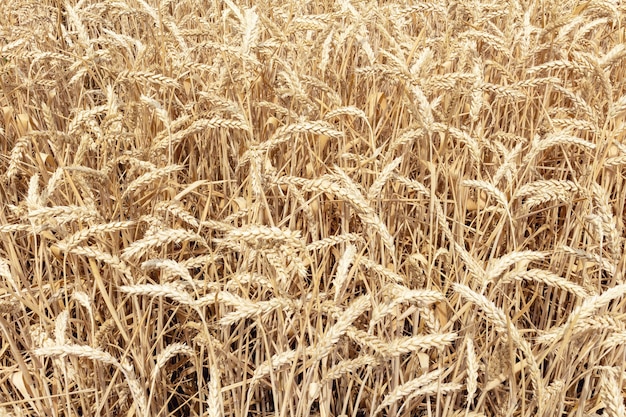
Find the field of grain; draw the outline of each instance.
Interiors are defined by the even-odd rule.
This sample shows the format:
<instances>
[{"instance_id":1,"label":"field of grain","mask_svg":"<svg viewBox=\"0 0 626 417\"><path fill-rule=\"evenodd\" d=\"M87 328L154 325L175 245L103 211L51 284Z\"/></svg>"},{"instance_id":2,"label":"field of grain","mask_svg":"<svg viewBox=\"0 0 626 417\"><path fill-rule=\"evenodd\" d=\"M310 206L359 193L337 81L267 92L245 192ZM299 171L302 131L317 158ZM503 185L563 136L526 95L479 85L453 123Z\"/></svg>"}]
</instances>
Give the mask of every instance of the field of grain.
<instances>
[{"instance_id":1,"label":"field of grain","mask_svg":"<svg viewBox=\"0 0 626 417\"><path fill-rule=\"evenodd\" d=\"M626 293L624 244L626 151L626 32L621 24L626 8L619 0L443 0L439 1L283 0L3 0L0 11L0 416L347 416L508 417L626 415Z\"/></svg>"}]
</instances>

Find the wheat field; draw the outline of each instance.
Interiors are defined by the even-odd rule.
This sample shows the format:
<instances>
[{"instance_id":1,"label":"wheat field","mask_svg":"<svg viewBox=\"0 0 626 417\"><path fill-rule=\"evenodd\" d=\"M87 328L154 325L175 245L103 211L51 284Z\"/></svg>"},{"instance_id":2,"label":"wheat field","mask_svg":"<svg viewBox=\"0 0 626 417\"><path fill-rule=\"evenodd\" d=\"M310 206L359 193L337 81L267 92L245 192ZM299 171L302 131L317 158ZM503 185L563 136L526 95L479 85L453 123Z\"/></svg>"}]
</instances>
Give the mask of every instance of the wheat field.
<instances>
[{"instance_id":1,"label":"wheat field","mask_svg":"<svg viewBox=\"0 0 626 417\"><path fill-rule=\"evenodd\" d=\"M431 417L626 416L626 293L624 244L626 151L626 32L621 24L626 8L620 0L443 0L439 1L285 0L3 0L0 7L0 416L246 416L307 417L426 416Z\"/></svg>"}]
</instances>

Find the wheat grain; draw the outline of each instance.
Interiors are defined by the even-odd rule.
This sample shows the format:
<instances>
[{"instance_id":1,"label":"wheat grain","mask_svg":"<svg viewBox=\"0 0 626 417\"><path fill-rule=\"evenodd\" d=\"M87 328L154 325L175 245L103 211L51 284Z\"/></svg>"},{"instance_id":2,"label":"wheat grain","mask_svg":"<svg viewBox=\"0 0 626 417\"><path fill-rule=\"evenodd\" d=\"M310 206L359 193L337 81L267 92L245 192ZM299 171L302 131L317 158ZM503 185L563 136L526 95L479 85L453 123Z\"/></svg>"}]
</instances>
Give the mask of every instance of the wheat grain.
<instances>
[{"instance_id":1,"label":"wheat grain","mask_svg":"<svg viewBox=\"0 0 626 417\"><path fill-rule=\"evenodd\" d=\"M103 233L117 232L118 231L125 230L136 225L136 221L123 221L119 222L112 222L104 224L98 224L82 230L71 235L56 244L63 250L70 251L86 240L95 235Z\"/></svg>"},{"instance_id":2,"label":"wheat grain","mask_svg":"<svg viewBox=\"0 0 626 417\"><path fill-rule=\"evenodd\" d=\"M507 275L503 278L502 282L507 282L513 280L530 280L544 283L566 291L568 291L583 299L590 296L589 292L581 286L548 271L536 269L531 269L531 270L519 272L515 272Z\"/></svg>"},{"instance_id":3,"label":"wheat grain","mask_svg":"<svg viewBox=\"0 0 626 417\"><path fill-rule=\"evenodd\" d=\"M362 118L364 121L369 122L366 113L361 109L354 106L347 106L345 107L340 107L333 110L329 112L324 115L324 119L328 120L334 118L339 117L343 115L348 115Z\"/></svg>"},{"instance_id":4,"label":"wheat grain","mask_svg":"<svg viewBox=\"0 0 626 417\"><path fill-rule=\"evenodd\" d=\"M412 85L412 92L418 104L418 112L421 118L422 123L424 128L429 132L433 130L435 120L433 114L431 105L426 96L420 87L416 85Z\"/></svg>"},{"instance_id":5,"label":"wheat grain","mask_svg":"<svg viewBox=\"0 0 626 417\"><path fill-rule=\"evenodd\" d=\"M253 248L259 249L262 248L271 248L277 245L283 245L295 247L300 247L302 244L300 235L300 231L294 231L283 229L276 227L270 227L254 225L249 225L244 227L232 229L225 234L224 240L237 241L243 242Z\"/></svg>"},{"instance_id":6,"label":"wheat grain","mask_svg":"<svg viewBox=\"0 0 626 417\"><path fill-rule=\"evenodd\" d=\"M562 129L566 132L575 129L582 130L586 130L590 132L597 133L599 130L594 122L579 119L565 118L562 119L554 118L550 122L557 128Z\"/></svg>"},{"instance_id":7,"label":"wheat grain","mask_svg":"<svg viewBox=\"0 0 626 417\"><path fill-rule=\"evenodd\" d=\"M568 98L574 105L578 110L582 111L584 115L592 120L595 120L597 112L581 97L575 93L562 86L558 85L554 85L555 89L560 92Z\"/></svg>"},{"instance_id":8,"label":"wheat grain","mask_svg":"<svg viewBox=\"0 0 626 417\"><path fill-rule=\"evenodd\" d=\"M222 255L218 254L210 254L206 255L203 255L189 258L179 263L183 266L188 269L194 268L198 268L213 264L222 258Z\"/></svg>"},{"instance_id":9,"label":"wheat grain","mask_svg":"<svg viewBox=\"0 0 626 417\"><path fill-rule=\"evenodd\" d=\"M406 279L393 271L364 257L359 258L359 263L367 268L377 273L381 276L391 281L399 284L403 284Z\"/></svg>"},{"instance_id":10,"label":"wheat grain","mask_svg":"<svg viewBox=\"0 0 626 417\"><path fill-rule=\"evenodd\" d=\"M39 192L39 176L40 175L36 174L31 177L29 183L28 191L26 199L26 203L29 211L34 210L40 208L42 204Z\"/></svg>"},{"instance_id":11,"label":"wheat grain","mask_svg":"<svg viewBox=\"0 0 626 417\"><path fill-rule=\"evenodd\" d=\"M412 290L397 284L390 284L385 287L385 292L388 292L394 303L413 303L419 306L426 306L435 303L444 301L445 297L439 291L429 290Z\"/></svg>"},{"instance_id":12,"label":"wheat grain","mask_svg":"<svg viewBox=\"0 0 626 417\"><path fill-rule=\"evenodd\" d=\"M345 186L345 192L342 193L358 212L363 222L378 232L384 244L392 253L395 251L393 238L389 232L386 226L380 219L380 218L370 206L356 185L346 173L338 167L335 167L334 172L334 176L342 182Z\"/></svg>"},{"instance_id":13,"label":"wheat grain","mask_svg":"<svg viewBox=\"0 0 626 417\"><path fill-rule=\"evenodd\" d=\"M478 375L478 362L475 351L473 339L472 340L471 336L466 339L467 359L467 380L466 384L467 390L467 408L469 409L470 405L473 401L477 389Z\"/></svg>"},{"instance_id":14,"label":"wheat grain","mask_svg":"<svg viewBox=\"0 0 626 417\"><path fill-rule=\"evenodd\" d=\"M480 164L481 160L481 153L480 146L478 140L466 132L463 131L452 126L446 125L442 123L434 123L433 128L434 132L441 132L450 134L451 136L465 144L469 148L470 154L472 158L476 164Z\"/></svg>"},{"instance_id":15,"label":"wheat grain","mask_svg":"<svg viewBox=\"0 0 626 417\"><path fill-rule=\"evenodd\" d=\"M133 275L128 265L123 261L119 259L116 255L112 255L102 251L94 247L88 247L84 246L80 247L72 247L70 248L66 247L59 242L58 249L64 251L77 255L89 257L105 263L122 273L123 273L126 278L131 281L133 280Z\"/></svg>"},{"instance_id":16,"label":"wheat grain","mask_svg":"<svg viewBox=\"0 0 626 417\"><path fill-rule=\"evenodd\" d=\"M312 360L316 362L328 356L333 348L336 347L339 338L345 334L356 318L357 318L371 306L370 301L367 297L363 296L352 302L350 306L338 317L337 321L322 337L318 344L314 346L310 349L310 354Z\"/></svg>"},{"instance_id":17,"label":"wheat grain","mask_svg":"<svg viewBox=\"0 0 626 417\"><path fill-rule=\"evenodd\" d=\"M598 221L598 225L597 229L600 234L600 239L601 243L606 238L608 248L612 259L617 259L621 250L620 234L617 229L617 222L612 212L611 206L609 202L608 194L604 188L595 182L591 186L593 200L598 209L598 215L594 215Z\"/></svg>"},{"instance_id":18,"label":"wheat grain","mask_svg":"<svg viewBox=\"0 0 626 417\"><path fill-rule=\"evenodd\" d=\"M511 338L526 356L529 363L531 378L536 394L539 398L543 399L543 385L541 376L541 372L537 363L531 347L527 341L523 339L519 332L507 319L503 311L497 307L483 295L472 291L469 287L459 284L453 284L453 288L457 292L464 298L471 302L480 308L494 325L497 332L510 335ZM544 405L538 404L540 411Z\"/></svg>"},{"instance_id":19,"label":"wheat grain","mask_svg":"<svg viewBox=\"0 0 626 417\"><path fill-rule=\"evenodd\" d=\"M606 348L611 349L611 348L623 346L624 343L626 343L626 331L622 330L623 331L613 331L619 327L615 326L609 326L609 330L613 330L609 337L604 340L603 344Z\"/></svg>"},{"instance_id":20,"label":"wheat grain","mask_svg":"<svg viewBox=\"0 0 626 417\"><path fill-rule=\"evenodd\" d=\"M176 201L170 202L159 203L155 208L156 213L170 213L175 216L184 221L188 224L196 228L200 227L200 222L196 218L183 208L181 203Z\"/></svg>"},{"instance_id":21,"label":"wheat grain","mask_svg":"<svg viewBox=\"0 0 626 417\"><path fill-rule=\"evenodd\" d=\"M620 321L620 319L610 314L599 314L587 318L580 321L584 322L584 329L587 329L600 331L604 331L606 330L616 332L621 332L625 330L624 323Z\"/></svg>"},{"instance_id":22,"label":"wheat grain","mask_svg":"<svg viewBox=\"0 0 626 417\"><path fill-rule=\"evenodd\" d=\"M302 178L286 177L281 177L277 179L277 184L286 184L299 185L306 191L328 192L335 195L350 203L355 209L364 223L379 232L386 247L393 252L394 248L393 238L388 231L386 226L382 222L379 217L369 205L354 183L343 173L337 168L333 177L322 177L315 180L307 180Z\"/></svg>"},{"instance_id":23,"label":"wheat grain","mask_svg":"<svg viewBox=\"0 0 626 417\"><path fill-rule=\"evenodd\" d=\"M404 338L395 339L390 341L385 349L379 353L383 354L386 357L393 357L420 350L426 350L434 348L438 349L442 349L451 345L456 339L458 335L455 333L444 333L446 334L422 335Z\"/></svg>"},{"instance_id":24,"label":"wheat grain","mask_svg":"<svg viewBox=\"0 0 626 417\"><path fill-rule=\"evenodd\" d=\"M592 150L596 148L596 145L588 141L572 136L561 133L549 135L542 139L537 138L533 141L531 150L524 159L524 163L531 161L541 152L553 146L570 144L571 145L575 145Z\"/></svg>"},{"instance_id":25,"label":"wheat grain","mask_svg":"<svg viewBox=\"0 0 626 417\"><path fill-rule=\"evenodd\" d=\"M539 72L546 71L550 71L564 69L572 71L580 74L585 75L592 71L591 65L584 63L577 62L564 60L557 60L549 62L529 68L526 70L529 74L533 74Z\"/></svg>"},{"instance_id":26,"label":"wheat grain","mask_svg":"<svg viewBox=\"0 0 626 417\"><path fill-rule=\"evenodd\" d=\"M210 368L209 395L208 394L207 404L208 408L207 412L209 417L220 417L224 416L223 409L223 399L220 386L220 372L217 364L213 364Z\"/></svg>"},{"instance_id":27,"label":"wheat grain","mask_svg":"<svg viewBox=\"0 0 626 417\"><path fill-rule=\"evenodd\" d=\"M306 121L306 122L291 124L277 129L273 136L268 141L264 142L257 146L256 151L268 152L281 144L291 140L292 136L297 133L312 133L316 135L322 135L337 139L343 138L344 133L333 128L329 123L322 121ZM245 162L248 158L244 155L242 162Z\"/></svg>"},{"instance_id":28,"label":"wheat grain","mask_svg":"<svg viewBox=\"0 0 626 417\"><path fill-rule=\"evenodd\" d=\"M73 298L82 306L88 311L91 321L92 324L94 324L93 307L92 302L88 295L84 292L80 291L74 291L72 295Z\"/></svg>"},{"instance_id":29,"label":"wheat grain","mask_svg":"<svg viewBox=\"0 0 626 417\"><path fill-rule=\"evenodd\" d=\"M236 274L230 277L224 289L227 291L234 291L238 289L247 284L254 284L260 288L273 289L274 285L272 284L271 280L259 274L245 273L239 273L241 274Z\"/></svg>"},{"instance_id":30,"label":"wheat grain","mask_svg":"<svg viewBox=\"0 0 626 417\"><path fill-rule=\"evenodd\" d=\"M530 208L543 203L556 200L559 201L567 201L571 199L571 193L584 192L575 182L563 180L538 180L524 185L516 190L513 199L524 199L524 204Z\"/></svg>"},{"instance_id":31,"label":"wheat grain","mask_svg":"<svg viewBox=\"0 0 626 417\"><path fill-rule=\"evenodd\" d=\"M479 180L463 180L461 186L472 187L485 191L489 195L493 197L500 204L504 210L508 212L508 199L505 194L494 185L488 182Z\"/></svg>"},{"instance_id":32,"label":"wheat grain","mask_svg":"<svg viewBox=\"0 0 626 417\"><path fill-rule=\"evenodd\" d=\"M475 122L478 121L480 114L484 104L483 101L483 91L480 87L480 84L484 82L484 78L482 73L483 63L481 58L477 56L474 56L473 61L474 61L472 71L473 75L475 76L474 85L472 89L470 105L470 110L469 114L471 120Z\"/></svg>"},{"instance_id":33,"label":"wheat grain","mask_svg":"<svg viewBox=\"0 0 626 417\"><path fill-rule=\"evenodd\" d=\"M30 136L26 135L19 138L16 142L12 149L8 168L6 172L6 176L9 181L13 181L18 173L19 169L20 162L30 144L31 140Z\"/></svg>"},{"instance_id":34,"label":"wheat grain","mask_svg":"<svg viewBox=\"0 0 626 417\"><path fill-rule=\"evenodd\" d=\"M255 370L253 376L250 381L250 383L252 386L269 374L273 371L278 369L290 363L295 360L298 354L295 350L290 350L274 355L267 361L258 366Z\"/></svg>"},{"instance_id":35,"label":"wheat grain","mask_svg":"<svg viewBox=\"0 0 626 417\"><path fill-rule=\"evenodd\" d=\"M192 349L183 343L174 343L169 345L157 356L155 364L153 369L151 373L151 379L154 380L156 379L160 371L167 363L171 358L179 354L184 354L188 356L193 356L194 352Z\"/></svg>"},{"instance_id":36,"label":"wheat grain","mask_svg":"<svg viewBox=\"0 0 626 417\"><path fill-rule=\"evenodd\" d=\"M486 271L488 281L492 282L503 274L510 266L519 262L529 263L528 262L543 260L547 256L543 253L534 251L523 251L519 252L512 252L505 255L496 260L490 260L489 264Z\"/></svg>"},{"instance_id":37,"label":"wheat grain","mask_svg":"<svg viewBox=\"0 0 626 417\"><path fill-rule=\"evenodd\" d=\"M163 138L159 138L151 148L151 153L155 155L168 148L176 145L184 139L192 135L200 133L210 129L226 128L246 131L250 131L250 127L242 120L227 119L217 116L215 116L210 119L200 119L193 122L190 126L171 135L167 135Z\"/></svg>"},{"instance_id":38,"label":"wheat grain","mask_svg":"<svg viewBox=\"0 0 626 417\"><path fill-rule=\"evenodd\" d=\"M626 155L621 155L619 156L607 158L604 162L604 166L607 167L617 167L626 164Z\"/></svg>"},{"instance_id":39,"label":"wheat grain","mask_svg":"<svg viewBox=\"0 0 626 417\"><path fill-rule=\"evenodd\" d=\"M55 207L40 207L29 211L28 217L31 221L38 222L42 222L47 221L48 223L61 224L80 220L85 221L96 220L100 220L100 215L88 207L78 206L57 206ZM41 196L37 196L36 200L40 200Z\"/></svg>"},{"instance_id":40,"label":"wheat grain","mask_svg":"<svg viewBox=\"0 0 626 417\"><path fill-rule=\"evenodd\" d=\"M118 81L127 81L146 82L155 84L162 87L174 88L178 88L180 87L179 83L175 80L171 78L164 75L148 71L133 71L125 70L120 72L118 76Z\"/></svg>"},{"instance_id":41,"label":"wheat grain","mask_svg":"<svg viewBox=\"0 0 626 417\"><path fill-rule=\"evenodd\" d=\"M334 299L337 304L342 298L345 287L348 277L350 267L353 262L356 255L356 247L350 243L346 248L338 264L337 269L336 275L333 283L335 288L335 294Z\"/></svg>"},{"instance_id":42,"label":"wheat grain","mask_svg":"<svg viewBox=\"0 0 626 417\"><path fill-rule=\"evenodd\" d=\"M404 407L409 404L411 400L419 396L437 394L444 395L453 392L458 391L462 389L462 384L456 383L432 383L422 388L417 390L410 393L406 398L406 400L402 406L399 411L402 412Z\"/></svg>"},{"instance_id":43,"label":"wheat grain","mask_svg":"<svg viewBox=\"0 0 626 417\"><path fill-rule=\"evenodd\" d=\"M411 380L399 386L392 392L387 395L383 401L374 412L373 415L377 415L385 408L395 403L399 400L407 396L428 385L432 382L441 378L443 373L443 371L438 369Z\"/></svg>"},{"instance_id":44,"label":"wheat grain","mask_svg":"<svg viewBox=\"0 0 626 417\"><path fill-rule=\"evenodd\" d=\"M220 324L224 326L229 326L255 316L259 316L266 315L275 310L282 310L288 313L292 313L297 307L290 299L274 298L268 301L261 301L253 303L247 302L243 299L235 301L236 305L236 311L224 315L220 320ZM233 303L232 297L230 302Z\"/></svg>"},{"instance_id":45,"label":"wheat grain","mask_svg":"<svg viewBox=\"0 0 626 417\"><path fill-rule=\"evenodd\" d=\"M419 307L424 307L437 302L444 301L443 295L437 291L425 290L411 290L401 285L395 284L389 284L385 286L384 293L389 294L391 301L379 304L374 306L370 323L370 329L377 324L386 316L395 312L397 306L407 303L415 305ZM434 319L429 321L431 328L438 328L436 322Z\"/></svg>"},{"instance_id":46,"label":"wheat grain","mask_svg":"<svg viewBox=\"0 0 626 417\"><path fill-rule=\"evenodd\" d=\"M502 179L502 178L506 178L508 183L512 183L513 176L517 168L517 164L516 160L518 159L523 147L523 144L519 143L511 151L506 153L502 165L498 169L493 178L493 184L497 186Z\"/></svg>"},{"instance_id":47,"label":"wheat grain","mask_svg":"<svg viewBox=\"0 0 626 417\"><path fill-rule=\"evenodd\" d=\"M346 374L353 373L360 368L365 367L374 367L381 363L380 359L371 355L362 355L354 359L342 360L327 371L320 382L320 385L325 385L329 382L339 379Z\"/></svg>"},{"instance_id":48,"label":"wheat grain","mask_svg":"<svg viewBox=\"0 0 626 417\"><path fill-rule=\"evenodd\" d=\"M89 124L89 121L92 120L96 116L107 111L108 107L106 105L96 106L96 107L78 112L74 117L68 126L67 131L68 135L73 136L77 135L82 127L83 128L85 124Z\"/></svg>"},{"instance_id":49,"label":"wheat grain","mask_svg":"<svg viewBox=\"0 0 626 417\"><path fill-rule=\"evenodd\" d=\"M147 409L148 401L147 402L145 391L141 384L136 377L134 370L131 364L126 360L120 363L119 369L121 370L125 377L129 388L136 406L138 413L143 414L147 413Z\"/></svg>"},{"instance_id":50,"label":"wheat grain","mask_svg":"<svg viewBox=\"0 0 626 417\"><path fill-rule=\"evenodd\" d=\"M387 182L393 175L394 170L402 163L402 157L400 157L395 159L386 166L381 172L377 179L373 182L368 191L366 196L367 200L376 200L381 198L381 192L384 186Z\"/></svg>"},{"instance_id":51,"label":"wheat grain","mask_svg":"<svg viewBox=\"0 0 626 417\"><path fill-rule=\"evenodd\" d=\"M417 307L417 310L426 327L430 332L435 333L441 333L441 326L440 321L435 315L434 311L429 307Z\"/></svg>"},{"instance_id":52,"label":"wheat grain","mask_svg":"<svg viewBox=\"0 0 626 417\"><path fill-rule=\"evenodd\" d=\"M602 388L600 392L602 400L606 408L607 416L614 417L626 415L626 408L624 405L624 401L621 387L615 375L618 371L612 367L608 369L602 369L600 372L600 379Z\"/></svg>"},{"instance_id":53,"label":"wheat grain","mask_svg":"<svg viewBox=\"0 0 626 417\"><path fill-rule=\"evenodd\" d=\"M502 38L484 31L470 29L459 36L464 37L475 38L484 42L490 46L495 50L505 55L505 56L509 54L509 50L506 46ZM477 48L473 47L474 48L470 48L474 50Z\"/></svg>"},{"instance_id":54,"label":"wheat grain","mask_svg":"<svg viewBox=\"0 0 626 417\"><path fill-rule=\"evenodd\" d=\"M179 277L188 282L193 284L193 280L189 272L185 266L173 260L169 259L151 259L140 264L143 270L162 269L167 275L161 281L166 281L171 279L171 277Z\"/></svg>"},{"instance_id":55,"label":"wheat grain","mask_svg":"<svg viewBox=\"0 0 626 417\"><path fill-rule=\"evenodd\" d=\"M328 96L329 100L335 105L338 106L343 102L341 98L334 89L325 82L317 77L312 76L304 74L301 77L303 84L309 87L311 87L319 90Z\"/></svg>"},{"instance_id":56,"label":"wheat grain","mask_svg":"<svg viewBox=\"0 0 626 417\"><path fill-rule=\"evenodd\" d=\"M407 145L412 142L424 136L426 132L423 128L416 128L414 129L409 129L405 131L394 139L392 147L394 150Z\"/></svg>"},{"instance_id":57,"label":"wheat grain","mask_svg":"<svg viewBox=\"0 0 626 417\"><path fill-rule=\"evenodd\" d=\"M148 250L157 246L161 246L172 243L180 244L185 241L194 241L206 247L208 246L204 238L196 233L181 229L162 229L151 233L147 233L145 237L139 240L134 242L125 249L122 254L122 260L129 261L138 258L144 255Z\"/></svg>"},{"instance_id":58,"label":"wheat grain","mask_svg":"<svg viewBox=\"0 0 626 417\"><path fill-rule=\"evenodd\" d=\"M585 329L587 322L597 310L603 308L613 300L620 297L626 293L626 284L621 284L613 287L598 295L594 295L586 298L583 303L572 311L567 320L563 325L554 328L537 338L538 343L553 343L561 339L570 331L573 336Z\"/></svg>"},{"instance_id":59,"label":"wheat grain","mask_svg":"<svg viewBox=\"0 0 626 417\"><path fill-rule=\"evenodd\" d=\"M140 96L140 101L153 109L155 114L168 130L171 122L171 121L168 113L158 101L152 98L145 95Z\"/></svg>"},{"instance_id":60,"label":"wheat grain","mask_svg":"<svg viewBox=\"0 0 626 417\"><path fill-rule=\"evenodd\" d=\"M167 284L162 284L158 285L154 284L142 284L140 285L124 285L119 287L120 291L133 295L143 295L153 297L167 297L183 305L191 306L196 304L195 300L187 293L181 290L179 285Z\"/></svg>"},{"instance_id":61,"label":"wheat grain","mask_svg":"<svg viewBox=\"0 0 626 417\"><path fill-rule=\"evenodd\" d=\"M604 270L608 271L611 275L615 275L616 271L616 265L609 260L600 256L599 254L590 253L583 250L572 248L566 245L561 245L560 249L567 253L571 254L581 259L596 263L598 265Z\"/></svg>"},{"instance_id":62,"label":"wheat grain","mask_svg":"<svg viewBox=\"0 0 626 417\"><path fill-rule=\"evenodd\" d=\"M60 346L66 345L66 338L67 326L69 318L69 314L67 310L64 310L56 317L55 322L55 327L54 331L55 337L55 343Z\"/></svg>"},{"instance_id":63,"label":"wheat grain","mask_svg":"<svg viewBox=\"0 0 626 417\"><path fill-rule=\"evenodd\" d=\"M122 195L122 199L123 198L145 186L169 176L171 174L182 169L182 167L177 165L170 165L165 167L156 169L152 171L146 173L140 176L130 183Z\"/></svg>"},{"instance_id":64,"label":"wheat grain","mask_svg":"<svg viewBox=\"0 0 626 417\"><path fill-rule=\"evenodd\" d=\"M40 356L44 356L59 357L63 358L69 355L74 356L83 357L118 367L122 365L110 354L101 350L87 346L71 344L65 344L63 345L56 345L34 349L33 354Z\"/></svg>"}]
</instances>

